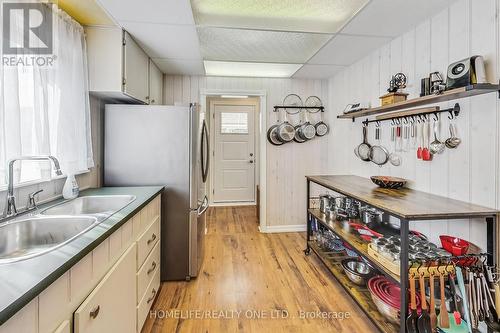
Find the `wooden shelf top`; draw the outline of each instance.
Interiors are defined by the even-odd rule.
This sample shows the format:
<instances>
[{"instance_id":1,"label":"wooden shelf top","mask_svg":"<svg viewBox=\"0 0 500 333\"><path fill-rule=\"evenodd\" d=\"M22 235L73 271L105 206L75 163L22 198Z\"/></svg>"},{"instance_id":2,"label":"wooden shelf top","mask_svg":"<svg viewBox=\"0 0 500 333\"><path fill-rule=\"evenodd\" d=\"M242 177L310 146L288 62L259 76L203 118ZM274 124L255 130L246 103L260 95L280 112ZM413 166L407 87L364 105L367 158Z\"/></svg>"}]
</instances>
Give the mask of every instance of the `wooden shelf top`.
<instances>
[{"instance_id":1,"label":"wooden shelf top","mask_svg":"<svg viewBox=\"0 0 500 333\"><path fill-rule=\"evenodd\" d=\"M483 83L481 84L476 84L450 90L446 91L439 95L430 95L419 97L388 105L368 109L340 115L337 118L344 119L354 119L360 117L364 117L387 112L412 108L420 106L463 98L500 91L500 85L487 83Z\"/></svg>"},{"instance_id":2,"label":"wooden shelf top","mask_svg":"<svg viewBox=\"0 0 500 333\"><path fill-rule=\"evenodd\" d=\"M306 178L312 182L316 183L338 193L348 196L385 211L392 215L403 219L414 220L445 219L453 219L495 216L498 212L497 210L473 204L407 188L402 188L397 190L380 188L367 178L350 175L323 175L321 176L307 176Z\"/></svg>"}]
</instances>

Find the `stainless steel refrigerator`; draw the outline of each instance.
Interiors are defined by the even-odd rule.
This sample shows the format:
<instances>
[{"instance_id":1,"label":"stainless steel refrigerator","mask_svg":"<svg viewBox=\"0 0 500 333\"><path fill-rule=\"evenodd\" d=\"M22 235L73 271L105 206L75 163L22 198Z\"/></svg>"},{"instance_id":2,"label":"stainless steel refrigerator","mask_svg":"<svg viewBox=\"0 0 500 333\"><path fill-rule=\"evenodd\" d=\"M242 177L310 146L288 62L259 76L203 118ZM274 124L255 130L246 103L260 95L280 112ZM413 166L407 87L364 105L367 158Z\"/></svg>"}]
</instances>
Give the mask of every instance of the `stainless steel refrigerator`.
<instances>
[{"instance_id":1,"label":"stainless steel refrigerator","mask_svg":"<svg viewBox=\"0 0 500 333\"><path fill-rule=\"evenodd\" d=\"M194 103L189 106L148 106L126 105L106 105L104 120L104 186L125 186L158 185L165 186L162 203L161 242L161 280L187 280L197 276L203 259L204 237L206 230L206 214L208 203L206 183L209 165L209 146L208 130L204 115Z\"/></svg>"}]
</instances>

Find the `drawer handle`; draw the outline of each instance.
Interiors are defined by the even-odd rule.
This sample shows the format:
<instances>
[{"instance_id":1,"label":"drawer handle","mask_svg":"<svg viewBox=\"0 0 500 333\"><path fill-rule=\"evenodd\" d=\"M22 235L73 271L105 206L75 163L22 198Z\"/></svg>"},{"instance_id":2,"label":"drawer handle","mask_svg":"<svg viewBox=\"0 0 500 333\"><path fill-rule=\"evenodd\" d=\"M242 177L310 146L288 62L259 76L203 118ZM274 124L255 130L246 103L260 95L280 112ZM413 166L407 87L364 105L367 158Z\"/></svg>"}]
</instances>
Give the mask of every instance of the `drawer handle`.
<instances>
[{"instance_id":1,"label":"drawer handle","mask_svg":"<svg viewBox=\"0 0 500 333\"><path fill-rule=\"evenodd\" d=\"M100 309L100 305L97 305L94 309L90 311L90 318L93 319L97 318L97 317L99 314Z\"/></svg>"},{"instance_id":2,"label":"drawer handle","mask_svg":"<svg viewBox=\"0 0 500 333\"><path fill-rule=\"evenodd\" d=\"M152 291L152 295L151 297L147 299L147 304L149 304L153 299L154 301L154 299L156 295L156 291L154 288Z\"/></svg>"},{"instance_id":3,"label":"drawer handle","mask_svg":"<svg viewBox=\"0 0 500 333\"><path fill-rule=\"evenodd\" d=\"M147 242L147 245L149 245L154 241L155 241L157 236L155 236L157 235L153 233L151 237Z\"/></svg>"},{"instance_id":4,"label":"drawer handle","mask_svg":"<svg viewBox=\"0 0 500 333\"><path fill-rule=\"evenodd\" d=\"M157 265L155 261L153 261L150 269L148 269L147 274L148 275L152 273L155 269Z\"/></svg>"}]
</instances>

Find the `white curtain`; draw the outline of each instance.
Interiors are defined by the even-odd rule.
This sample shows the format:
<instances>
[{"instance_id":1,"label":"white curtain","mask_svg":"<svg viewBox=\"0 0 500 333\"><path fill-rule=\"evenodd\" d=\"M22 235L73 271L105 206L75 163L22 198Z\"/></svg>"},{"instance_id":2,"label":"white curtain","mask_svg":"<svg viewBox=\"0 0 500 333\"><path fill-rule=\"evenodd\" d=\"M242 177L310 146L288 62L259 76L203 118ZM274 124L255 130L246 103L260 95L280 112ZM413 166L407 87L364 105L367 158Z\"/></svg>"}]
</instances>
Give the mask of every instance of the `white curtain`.
<instances>
[{"instance_id":1,"label":"white curtain","mask_svg":"<svg viewBox=\"0 0 500 333\"><path fill-rule=\"evenodd\" d=\"M13 66L2 63L0 71L0 185L5 182L6 162L12 158L25 155L52 155L59 159L63 173L67 174L84 171L93 166L86 55L86 46L83 28L64 12L53 6L44 7L53 18L54 53L55 57L52 66L22 65ZM15 183L50 178L50 163L24 162L16 164ZM22 30L22 20L19 16L10 26Z\"/></svg>"}]
</instances>

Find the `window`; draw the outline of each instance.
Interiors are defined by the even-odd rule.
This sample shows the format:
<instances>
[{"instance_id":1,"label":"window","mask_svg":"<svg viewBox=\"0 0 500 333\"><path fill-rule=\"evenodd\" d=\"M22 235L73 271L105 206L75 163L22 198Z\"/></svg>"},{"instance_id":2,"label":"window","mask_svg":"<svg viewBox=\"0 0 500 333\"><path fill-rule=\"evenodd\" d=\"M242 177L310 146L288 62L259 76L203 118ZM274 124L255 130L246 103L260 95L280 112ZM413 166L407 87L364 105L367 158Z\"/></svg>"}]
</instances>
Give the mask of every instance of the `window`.
<instances>
[{"instance_id":1,"label":"window","mask_svg":"<svg viewBox=\"0 0 500 333\"><path fill-rule=\"evenodd\" d=\"M42 29L53 30L53 44L52 55L33 55L42 59L34 64L20 61L31 55L20 54L12 55L2 54L2 57L15 57L18 61L11 63L2 62L0 66L0 186L5 186L7 161L15 157L34 155L54 155L60 162L62 171L66 174L85 171L93 165L90 124L90 107L88 91L86 60L86 50L83 27L54 5L46 5L42 7L43 15L52 16L52 25L47 28L41 24ZM14 183L18 183L51 178L51 165L47 162L17 162L15 166ZM11 12L11 29L21 29L23 11L17 11L17 16ZM47 62L48 56L54 59L51 65ZM48 31L42 31L46 36Z\"/></svg>"},{"instance_id":2,"label":"window","mask_svg":"<svg viewBox=\"0 0 500 333\"><path fill-rule=\"evenodd\" d=\"M228 112L221 112L221 134L248 134L248 113Z\"/></svg>"}]
</instances>

